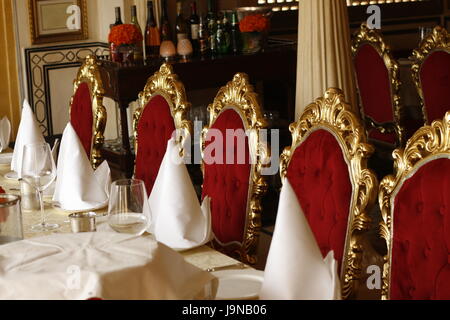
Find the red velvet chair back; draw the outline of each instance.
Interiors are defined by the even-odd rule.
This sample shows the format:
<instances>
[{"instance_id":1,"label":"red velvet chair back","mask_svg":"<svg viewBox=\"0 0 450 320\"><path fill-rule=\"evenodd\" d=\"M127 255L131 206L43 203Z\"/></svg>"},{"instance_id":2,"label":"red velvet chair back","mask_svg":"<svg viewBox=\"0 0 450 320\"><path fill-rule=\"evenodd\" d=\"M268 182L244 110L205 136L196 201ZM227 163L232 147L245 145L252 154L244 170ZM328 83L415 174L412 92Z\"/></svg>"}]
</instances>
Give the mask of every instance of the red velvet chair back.
<instances>
[{"instance_id":1,"label":"red velvet chair back","mask_svg":"<svg viewBox=\"0 0 450 320\"><path fill-rule=\"evenodd\" d=\"M354 297L357 280L361 277L361 263L364 250L359 238L369 229L370 220L367 214L375 200L377 187L377 181L373 172L367 168L366 161L373 151L373 147L367 143L367 137L359 118L351 111L351 107L347 104L341 90L329 89L324 96L306 108L299 120L290 127L293 137L292 146L285 149L281 157L281 176L288 179L294 190L324 257L333 249L335 258L338 262L342 281L342 294L344 298Z\"/></svg>"},{"instance_id":2,"label":"red velvet chair back","mask_svg":"<svg viewBox=\"0 0 450 320\"><path fill-rule=\"evenodd\" d=\"M166 151L167 145L167 141L170 140L175 129L174 121L171 113L169 104L164 97L160 95L155 95L145 106L137 124L137 136L139 140L137 143L137 150L135 164L135 178L144 181L148 194L150 195L160 167Z\"/></svg>"},{"instance_id":3,"label":"red velvet chair back","mask_svg":"<svg viewBox=\"0 0 450 320\"><path fill-rule=\"evenodd\" d=\"M366 119L366 124L369 134L369 138L387 143L391 145L400 144L402 139L401 124L400 97L398 93L400 84L398 73L399 68L397 63L392 57L380 34L375 30L368 29L366 25L362 25L360 30L355 34L353 48L354 65L361 106L361 113ZM388 128L388 132L383 132L382 128ZM396 130L395 125L401 127Z\"/></svg>"},{"instance_id":4,"label":"red velvet chair back","mask_svg":"<svg viewBox=\"0 0 450 320\"><path fill-rule=\"evenodd\" d=\"M101 151L104 141L104 132L107 119L106 110L103 104L104 91L100 72L97 60L95 56L87 56L79 70L76 78L74 82L74 93L71 99L70 106L70 121L79 138L94 169L98 167L103 161Z\"/></svg>"},{"instance_id":5,"label":"red velvet chair back","mask_svg":"<svg viewBox=\"0 0 450 320\"><path fill-rule=\"evenodd\" d=\"M388 251L385 260L383 275L383 298L407 300L420 299L450 299L450 261L449 257L450 247L450 155L449 143L450 139L450 113L447 113L443 121L435 121L432 125L421 128L409 141L405 149L399 149L395 151L395 156L397 172L393 175L384 178L380 187L380 206L383 218L381 225L381 234L386 242ZM437 142L429 145L430 141Z\"/></svg>"},{"instance_id":6,"label":"red velvet chair back","mask_svg":"<svg viewBox=\"0 0 450 320\"><path fill-rule=\"evenodd\" d=\"M260 130L264 125L256 95L245 74L236 74L231 82L221 89L209 109L210 113L210 124L203 136L203 170L204 176L202 198L209 197L211 201L212 229L215 237L213 243L216 248L251 265L256 262L256 249L261 225L260 218L261 211L260 200L267 187L260 173L262 159L260 155L267 153L261 145L250 144L249 141L257 141ZM234 158L227 161L227 156L234 153ZM227 130L233 130L234 136L227 134ZM238 150L245 151L244 155L240 155ZM255 158L250 155L259 155ZM248 130L248 136L244 133ZM239 143L243 145L242 150ZM219 133L222 138L218 138Z\"/></svg>"},{"instance_id":7,"label":"red velvet chair back","mask_svg":"<svg viewBox=\"0 0 450 320\"><path fill-rule=\"evenodd\" d=\"M450 87L450 36L445 28L438 26L421 42L420 47L413 51L413 56L415 60L411 70L414 81L421 99L424 121L426 124L430 124L435 120L442 119L447 111L450 110L450 104L447 97Z\"/></svg>"},{"instance_id":8,"label":"red velvet chair back","mask_svg":"<svg viewBox=\"0 0 450 320\"><path fill-rule=\"evenodd\" d=\"M433 51L426 59L422 65L420 72L420 78L423 95L426 116L427 116L428 123L443 118L446 112L450 110L450 103L448 95L450 91L450 51Z\"/></svg>"},{"instance_id":9,"label":"red velvet chair back","mask_svg":"<svg viewBox=\"0 0 450 320\"><path fill-rule=\"evenodd\" d=\"M159 70L149 78L145 87L139 96L140 107L136 109L133 122L135 141L135 149L136 155L134 173L135 178L144 181L148 195L151 193L167 148L167 143L172 137L174 133L181 146L184 145L184 139L191 134L192 127L191 122L187 119L187 115L190 105L187 101L184 87L169 64L162 64Z\"/></svg>"}]
</instances>

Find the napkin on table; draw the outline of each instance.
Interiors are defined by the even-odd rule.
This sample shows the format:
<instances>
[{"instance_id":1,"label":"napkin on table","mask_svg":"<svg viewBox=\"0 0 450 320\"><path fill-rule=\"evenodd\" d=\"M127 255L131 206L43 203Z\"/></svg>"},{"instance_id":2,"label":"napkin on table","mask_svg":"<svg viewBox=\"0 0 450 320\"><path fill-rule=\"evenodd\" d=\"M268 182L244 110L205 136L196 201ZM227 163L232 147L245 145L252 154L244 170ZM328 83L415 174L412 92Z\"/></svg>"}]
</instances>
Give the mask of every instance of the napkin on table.
<instances>
[{"instance_id":1,"label":"napkin on table","mask_svg":"<svg viewBox=\"0 0 450 320\"><path fill-rule=\"evenodd\" d=\"M205 198L202 205L200 204L185 164L179 154L179 149L173 138L168 141L165 155L162 162L153 188L149 198L150 209L152 214L152 222L149 227L148 231L153 234L157 240L172 248L179 249L188 249L202 245L212 240L210 206L210 198Z\"/></svg>"},{"instance_id":2,"label":"napkin on table","mask_svg":"<svg viewBox=\"0 0 450 320\"><path fill-rule=\"evenodd\" d=\"M11 170L17 173L20 178L21 175L23 149L25 145L30 144L45 143L45 141L38 123L32 110L27 100L25 100L23 104L22 115L15 144L11 166Z\"/></svg>"},{"instance_id":3,"label":"napkin on table","mask_svg":"<svg viewBox=\"0 0 450 320\"><path fill-rule=\"evenodd\" d=\"M331 300L340 299L340 282L337 270L337 264L332 250L324 259L295 193L288 180L284 178L280 199L276 223L265 269L264 280L260 294L260 298L264 300Z\"/></svg>"},{"instance_id":4,"label":"napkin on table","mask_svg":"<svg viewBox=\"0 0 450 320\"><path fill-rule=\"evenodd\" d=\"M10 122L6 116L0 120L0 152L7 149L9 145L10 139L11 130L11 126Z\"/></svg>"},{"instance_id":5,"label":"napkin on table","mask_svg":"<svg viewBox=\"0 0 450 320\"><path fill-rule=\"evenodd\" d=\"M187 300L206 297L208 286L214 280L214 276L186 262L182 256L151 238L111 232L92 232L94 233L62 234L54 234L49 236L20 241L0 246L0 300L8 299L21 300L29 299L50 300L84 300L92 298L99 298L107 300L125 300L174 299ZM214 286L211 285L211 295L214 296Z\"/></svg>"},{"instance_id":6,"label":"napkin on table","mask_svg":"<svg viewBox=\"0 0 450 320\"><path fill-rule=\"evenodd\" d=\"M94 171L77 134L69 122L63 133L58 160L57 169L57 177L53 199L54 201L59 203L60 207L65 210L89 210L100 206L107 203L109 196L109 191L111 183L111 176L110 169L106 161L105 161Z\"/></svg>"}]
</instances>

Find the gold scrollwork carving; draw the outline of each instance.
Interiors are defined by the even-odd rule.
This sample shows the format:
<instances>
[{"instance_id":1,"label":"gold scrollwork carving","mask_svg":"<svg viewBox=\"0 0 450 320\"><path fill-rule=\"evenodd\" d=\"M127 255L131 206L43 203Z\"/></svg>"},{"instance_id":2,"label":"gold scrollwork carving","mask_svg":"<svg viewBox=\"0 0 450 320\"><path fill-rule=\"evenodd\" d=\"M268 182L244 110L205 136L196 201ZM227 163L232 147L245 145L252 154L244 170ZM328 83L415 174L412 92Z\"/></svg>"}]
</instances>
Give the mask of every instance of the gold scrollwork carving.
<instances>
[{"instance_id":1,"label":"gold scrollwork carving","mask_svg":"<svg viewBox=\"0 0 450 320\"><path fill-rule=\"evenodd\" d=\"M450 55L450 37L446 29L440 26L436 26L430 34L420 43L419 48L415 49L412 54L414 62L411 68L412 76L418 92L421 102L423 116L425 124L430 124L426 108L421 82L420 75L420 71L422 66L425 61L433 52L440 51L447 51Z\"/></svg>"},{"instance_id":2,"label":"gold scrollwork carving","mask_svg":"<svg viewBox=\"0 0 450 320\"><path fill-rule=\"evenodd\" d=\"M171 114L173 118L176 131L176 140L180 149L180 155L183 156L186 139L191 136L192 130L192 123L187 118L189 110L191 106L187 101L184 85L179 81L178 76L174 73L171 65L164 63L156 73L155 73L148 79L143 91L139 95L139 106L136 110L133 116L133 129L135 141L135 152L138 153L138 124L144 110L151 98L157 95L162 95L169 105ZM186 147L190 148L190 145Z\"/></svg>"},{"instance_id":3,"label":"gold scrollwork carving","mask_svg":"<svg viewBox=\"0 0 450 320\"><path fill-rule=\"evenodd\" d=\"M106 108L103 106L104 90L98 62L95 55L88 55L85 59L82 65L78 71L76 79L74 81L73 95L70 102L70 106L72 106L73 100L78 88L81 83L87 83L91 94L92 102L93 126L92 131L93 133L91 145L90 160L92 166L95 170L100 165L102 161L101 149L104 143L104 134L107 118Z\"/></svg>"},{"instance_id":4,"label":"gold scrollwork carving","mask_svg":"<svg viewBox=\"0 0 450 320\"><path fill-rule=\"evenodd\" d=\"M386 176L380 183L379 202L382 218L380 225L380 236L386 241L387 253L384 259L383 272L382 299L389 299L390 273L391 263L390 258L392 250L392 245L393 227L392 223L393 215L391 204L391 198L396 190L400 189L404 182L420 165L436 155L443 154L450 154L450 112L447 112L443 120L436 120L429 126L425 126L419 129L409 140L404 149L396 149L393 153L395 171L393 175Z\"/></svg>"},{"instance_id":5,"label":"gold scrollwork carving","mask_svg":"<svg viewBox=\"0 0 450 320\"><path fill-rule=\"evenodd\" d=\"M326 91L324 96L308 106L297 122L290 125L290 130L292 134L292 146L284 149L280 161L280 173L282 178L286 178L289 164L296 149L308 136L310 132L316 128L324 128L332 132L338 141L349 166L350 177L353 186L352 205L349 215L349 221L347 229L347 242L345 247L341 278L343 298L351 298L354 294L356 283L361 279L363 246L361 240L362 233L368 231L371 220L368 215L368 210L370 210L376 198L378 182L375 175L367 166L367 160L374 151L373 146L367 143L367 137L364 129L358 117L351 111L351 107L345 101L344 95L340 89L331 88Z\"/></svg>"},{"instance_id":6,"label":"gold scrollwork carving","mask_svg":"<svg viewBox=\"0 0 450 320\"><path fill-rule=\"evenodd\" d=\"M252 163L250 176L249 197L247 208L247 216L243 242L239 245L234 244L226 244L222 245L215 241L214 246L223 251L237 256L244 262L251 264L256 264L256 248L258 243L261 226L261 214L262 210L261 199L267 190L268 185L260 171L268 164L270 156L267 146L260 138L260 130L266 127L260 108L257 95L254 91L250 83L247 75L243 73L237 73L229 83L220 89L213 102L208 108L209 115L209 125L203 129L201 144L203 153L206 146L206 140L208 131L223 111L232 109L240 115L243 121L245 129L248 134L250 154L253 160ZM201 168L204 170L203 163Z\"/></svg>"},{"instance_id":7,"label":"gold scrollwork carving","mask_svg":"<svg viewBox=\"0 0 450 320\"><path fill-rule=\"evenodd\" d=\"M399 66L396 60L392 57L389 46L385 44L381 34L377 30L368 28L364 22L358 31L354 34L352 42L352 52L354 60L359 50L363 45L368 44L374 48L383 60L389 74L391 93L391 99L392 103L394 120L393 122L379 123L375 121L365 114L363 103L361 102L360 109L361 114L365 119L365 123L368 128L374 128L378 130L382 133L395 133L397 138L397 146L403 146L405 142L405 129L403 125L403 107L400 92L401 83L399 73ZM362 102L360 91L360 102L361 100Z\"/></svg>"}]
</instances>

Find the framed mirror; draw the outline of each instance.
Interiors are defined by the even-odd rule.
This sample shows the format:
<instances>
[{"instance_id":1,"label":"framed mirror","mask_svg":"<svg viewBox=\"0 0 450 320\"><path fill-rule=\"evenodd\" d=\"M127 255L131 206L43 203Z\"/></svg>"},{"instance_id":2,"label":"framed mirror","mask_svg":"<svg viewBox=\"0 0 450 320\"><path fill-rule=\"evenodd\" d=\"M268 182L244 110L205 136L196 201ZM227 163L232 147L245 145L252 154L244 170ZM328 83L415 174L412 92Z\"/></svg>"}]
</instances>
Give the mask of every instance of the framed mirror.
<instances>
[{"instance_id":1,"label":"framed mirror","mask_svg":"<svg viewBox=\"0 0 450 320\"><path fill-rule=\"evenodd\" d=\"M88 38L87 9L86 0L28 0L29 18L30 31L32 44L42 44L46 43L66 41L83 40Z\"/></svg>"}]
</instances>

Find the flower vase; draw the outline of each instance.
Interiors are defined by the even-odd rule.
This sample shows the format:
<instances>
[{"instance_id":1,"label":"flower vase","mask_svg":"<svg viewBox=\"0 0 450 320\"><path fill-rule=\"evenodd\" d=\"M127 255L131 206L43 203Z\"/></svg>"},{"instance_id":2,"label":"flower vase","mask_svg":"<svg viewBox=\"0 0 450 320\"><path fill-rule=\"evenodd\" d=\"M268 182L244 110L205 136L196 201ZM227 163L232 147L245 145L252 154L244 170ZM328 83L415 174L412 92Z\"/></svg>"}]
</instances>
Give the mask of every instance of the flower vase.
<instances>
[{"instance_id":1,"label":"flower vase","mask_svg":"<svg viewBox=\"0 0 450 320\"><path fill-rule=\"evenodd\" d=\"M121 63L122 63L123 59L123 56L119 49L119 48L120 47L113 43L110 43L110 59L112 62Z\"/></svg>"},{"instance_id":2,"label":"flower vase","mask_svg":"<svg viewBox=\"0 0 450 320\"><path fill-rule=\"evenodd\" d=\"M264 40L263 33L261 32L243 32L242 35L242 53L245 54L254 54L260 51L264 46Z\"/></svg>"}]
</instances>

